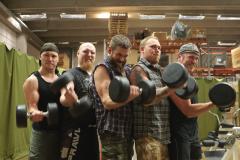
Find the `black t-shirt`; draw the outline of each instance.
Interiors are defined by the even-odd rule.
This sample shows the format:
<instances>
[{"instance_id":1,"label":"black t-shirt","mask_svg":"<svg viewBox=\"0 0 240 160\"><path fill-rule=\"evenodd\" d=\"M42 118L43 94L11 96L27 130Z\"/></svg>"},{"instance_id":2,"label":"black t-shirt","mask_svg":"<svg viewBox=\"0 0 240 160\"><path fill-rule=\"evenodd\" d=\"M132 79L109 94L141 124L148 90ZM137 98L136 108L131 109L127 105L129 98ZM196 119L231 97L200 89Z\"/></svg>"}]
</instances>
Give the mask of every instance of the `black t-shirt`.
<instances>
[{"instance_id":1,"label":"black t-shirt","mask_svg":"<svg viewBox=\"0 0 240 160\"><path fill-rule=\"evenodd\" d=\"M170 98L169 97L170 105L170 126L171 136L174 136L179 138L183 140L185 139L189 140L194 139L197 135L198 137L198 132L197 117L189 118L184 115L178 108ZM191 100L192 104L197 103L197 96L194 96Z\"/></svg>"},{"instance_id":2,"label":"black t-shirt","mask_svg":"<svg viewBox=\"0 0 240 160\"><path fill-rule=\"evenodd\" d=\"M62 125L62 129L76 128L81 127L79 128L84 128L91 124L95 125L96 123L95 112L93 108L93 107L89 110L88 110L86 114L82 115L81 116L77 118L73 118L68 110L68 107L63 107L63 117L62 121L63 121ZM74 77L74 89L79 99L83 96L88 94L89 96L89 90L91 83L91 79L90 81L91 76L85 71L78 67L75 67L66 72L71 72Z\"/></svg>"},{"instance_id":3,"label":"black t-shirt","mask_svg":"<svg viewBox=\"0 0 240 160\"><path fill-rule=\"evenodd\" d=\"M47 107L48 103L57 103L59 110L59 116L61 113L61 106L59 100L60 96L60 92L56 93L53 93L50 88L51 84L52 83L47 82L43 79L38 71L32 73L36 76L36 77L38 81L38 88L39 96L39 100L37 105L39 110L45 112L47 111ZM49 126L46 117L44 117L43 121L39 122L34 122L32 126L34 130L54 130L59 129L59 126L61 125L55 126ZM61 123L59 118L59 124Z\"/></svg>"}]
</instances>

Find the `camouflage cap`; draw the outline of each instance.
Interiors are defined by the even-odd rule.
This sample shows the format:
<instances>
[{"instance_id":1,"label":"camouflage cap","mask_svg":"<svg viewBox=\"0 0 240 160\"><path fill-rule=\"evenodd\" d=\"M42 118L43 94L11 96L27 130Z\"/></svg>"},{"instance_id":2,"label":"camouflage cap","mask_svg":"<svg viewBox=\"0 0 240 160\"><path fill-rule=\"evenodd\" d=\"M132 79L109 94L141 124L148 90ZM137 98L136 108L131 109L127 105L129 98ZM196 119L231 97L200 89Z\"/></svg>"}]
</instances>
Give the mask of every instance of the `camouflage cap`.
<instances>
[{"instance_id":1,"label":"camouflage cap","mask_svg":"<svg viewBox=\"0 0 240 160\"><path fill-rule=\"evenodd\" d=\"M200 56L200 52L198 48L195 44L191 43L187 43L187 44L182 45L179 50L179 54L189 53L194 54Z\"/></svg>"}]
</instances>

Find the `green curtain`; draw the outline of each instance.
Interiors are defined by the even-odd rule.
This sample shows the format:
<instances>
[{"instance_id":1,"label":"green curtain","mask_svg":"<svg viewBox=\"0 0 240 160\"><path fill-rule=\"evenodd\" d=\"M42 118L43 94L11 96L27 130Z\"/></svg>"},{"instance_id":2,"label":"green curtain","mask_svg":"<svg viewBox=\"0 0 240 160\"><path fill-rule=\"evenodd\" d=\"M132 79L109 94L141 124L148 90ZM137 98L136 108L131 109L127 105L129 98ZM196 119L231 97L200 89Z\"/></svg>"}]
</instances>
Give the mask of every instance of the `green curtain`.
<instances>
[{"instance_id":1,"label":"green curtain","mask_svg":"<svg viewBox=\"0 0 240 160\"><path fill-rule=\"evenodd\" d=\"M16 128L16 105L21 104L25 104L22 86L24 81L31 73L39 68L38 61L34 58L27 55L19 52L13 49L9 51L5 45L0 43L0 96L0 114L1 112L0 121L0 159L18 159L28 154L29 146L29 141L31 126L29 122L28 128Z\"/></svg>"},{"instance_id":2,"label":"green curtain","mask_svg":"<svg viewBox=\"0 0 240 160\"><path fill-rule=\"evenodd\" d=\"M216 117L215 117L207 112L201 114L198 119L199 131L199 133L200 139L204 139L208 137L207 136L208 132L216 129L217 126L218 128L218 123ZM221 81L221 79L217 79L215 78L211 79L203 78L196 78L199 89L198 94L198 102L207 102L209 101L208 94L210 88L215 84L220 81ZM210 110L215 113L220 114L219 110L215 107Z\"/></svg>"}]
</instances>

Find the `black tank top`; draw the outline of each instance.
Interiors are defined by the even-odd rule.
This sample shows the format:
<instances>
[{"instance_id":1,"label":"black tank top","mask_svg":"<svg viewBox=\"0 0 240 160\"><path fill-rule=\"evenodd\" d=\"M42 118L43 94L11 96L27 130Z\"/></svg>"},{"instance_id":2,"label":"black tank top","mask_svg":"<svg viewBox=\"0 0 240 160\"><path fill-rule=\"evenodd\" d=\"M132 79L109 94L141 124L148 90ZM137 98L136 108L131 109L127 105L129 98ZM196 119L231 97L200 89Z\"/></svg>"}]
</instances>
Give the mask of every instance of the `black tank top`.
<instances>
[{"instance_id":1,"label":"black tank top","mask_svg":"<svg viewBox=\"0 0 240 160\"><path fill-rule=\"evenodd\" d=\"M47 111L47 107L48 103L57 103L59 110L59 115L60 113L60 104L59 100L60 96L60 92L58 93L57 94L52 92L50 88L51 83L47 82L43 79L38 71L34 72L33 75L35 75L38 81L38 88L39 96L39 100L37 105L39 110L45 112ZM59 125L57 126L48 126L47 119L48 118L44 117L43 121L39 122L34 122L32 126L34 130L54 130L59 129Z\"/></svg>"}]
</instances>

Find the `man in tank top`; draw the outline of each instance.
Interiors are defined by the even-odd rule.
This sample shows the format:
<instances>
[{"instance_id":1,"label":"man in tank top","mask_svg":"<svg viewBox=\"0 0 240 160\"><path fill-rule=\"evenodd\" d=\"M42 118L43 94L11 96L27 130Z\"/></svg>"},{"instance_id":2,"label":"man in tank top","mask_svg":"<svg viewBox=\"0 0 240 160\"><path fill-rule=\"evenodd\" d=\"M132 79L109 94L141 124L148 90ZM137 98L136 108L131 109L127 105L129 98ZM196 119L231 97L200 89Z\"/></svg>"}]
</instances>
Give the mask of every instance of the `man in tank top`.
<instances>
[{"instance_id":1,"label":"man in tank top","mask_svg":"<svg viewBox=\"0 0 240 160\"><path fill-rule=\"evenodd\" d=\"M32 124L32 131L30 143L30 147L29 160L59 160L59 125L53 126L48 126L46 117L44 117L43 112L46 112L48 103L57 103L59 106L59 100L60 94L55 94L51 92L50 87L51 83L55 81L59 76L55 73L57 65L59 59L58 55L59 51L55 44L51 43L46 43L41 47L40 56L40 66L39 70L35 72L26 79L23 85L23 89L28 108L28 112L32 115L30 119L33 123Z\"/></svg>"},{"instance_id":2,"label":"man in tank top","mask_svg":"<svg viewBox=\"0 0 240 160\"><path fill-rule=\"evenodd\" d=\"M80 45L77 54L78 66L73 68L65 73L70 73L74 76L74 80L68 84L66 88L61 88L61 96L60 100L64 108L63 108L61 133L61 160L99 160L99 148L97 132L96 127L96 122L95 111L93 106L78 106L76 101L81 101L81 98L87 96L91 102L93 97L92 97L90 88L91 84L90 75L96 55L96 50L95 46L91 43L84 43ZM69 109L72 109L74 107L81 107L78 109L79 114L75 117L70 114Z\"/></svg>"}]
</instances>

